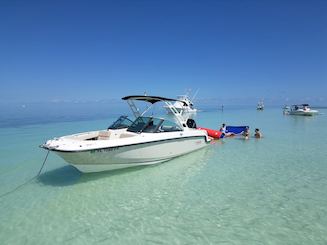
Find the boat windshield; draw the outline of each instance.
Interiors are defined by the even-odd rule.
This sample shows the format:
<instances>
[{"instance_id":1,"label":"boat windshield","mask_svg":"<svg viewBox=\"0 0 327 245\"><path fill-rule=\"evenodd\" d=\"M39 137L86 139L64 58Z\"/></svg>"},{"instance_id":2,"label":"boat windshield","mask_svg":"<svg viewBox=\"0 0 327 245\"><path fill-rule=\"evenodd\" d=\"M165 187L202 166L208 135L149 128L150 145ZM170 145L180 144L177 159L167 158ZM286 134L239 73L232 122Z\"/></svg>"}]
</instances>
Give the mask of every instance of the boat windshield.
<instances>
[{"instance_id":1,"label":"boat windshield","mask_svg":"<svg viewBox=\"0 0 327 245\"><path fill-rule=\"evenodd\" d=\"M165 120L161 125L159 128L159 132L170 132L179 131L183 131L183 130L180 126L175 123L171 121Z\"/></svg>"},{"instance_id":2,"label":"boat windshield","mask_svg":"<svg viewBox=\"0 0 327 245\"><path fill-rule=\"evenodd\" d=\"M163 119L154 118L150 117L141 117L143 116L139 117L134 121L130 127L128 127L127 131L136 133L145 132L156 132L156 131L161 124L163 120Z\"/></svg>"},{"instance_id":3,"label":"boat windshield","mask_svg":"<svg viewBox=\"0 0 327 245\"><path fill-rule=\"evenodd\" d=\"M127 131L137 133L145 132L146 133L154 133L167 132L178 131L182 131L182 130L176 123L162 119L150 117L138 117L133 123L127 130Z\"/></svg>"},{"instance_id":4,"label":"boat windshield","mask_svg":"<svg viewBox=\"0 0 327 245\"><path fill-rule=\"evenodd\" d=\"M120 116L115 122L108 127L108 129L120 129L127 128L132 125L133 121L132 121L126 116Z\"/></svg>"}]
</instances>

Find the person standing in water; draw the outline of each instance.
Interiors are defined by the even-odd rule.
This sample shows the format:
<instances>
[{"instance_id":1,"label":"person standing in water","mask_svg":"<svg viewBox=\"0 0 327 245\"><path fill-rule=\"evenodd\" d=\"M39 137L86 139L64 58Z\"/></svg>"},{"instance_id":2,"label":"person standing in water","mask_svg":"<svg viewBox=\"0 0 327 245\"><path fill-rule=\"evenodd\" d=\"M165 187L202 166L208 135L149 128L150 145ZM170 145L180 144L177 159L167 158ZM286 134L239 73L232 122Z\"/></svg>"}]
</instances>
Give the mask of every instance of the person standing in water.
<instances>
[{"instance_id":1,"label":"person standing in water","mask_svg":"<svg viewBox=\"0 0 327 245\"><path fill-rule=\"evenodd\" d=\"M242 134L244 137L244 139L249 139L249 136L250 132L249 127L246 127Z\"/></svg>"},{"instance_id":2,"label":"person standing in water","mask_svg":"<svg viewBox=\"0 0 327 245\"><path fill-rule=\"evenodd\" d=\"M226 133L226 126L224 122L219 130L220 132L225 133Z\"/></svg>"},{"instance_id":3,"label":"person standing in water","mask_svg":"<svg viewBox=\"0 0 327 245\"><path fill-rule=\"evenodd\" d=\"M262 138L262 135L259 129L257 128L256 127L254 137L257 138Z\"/></svg>"},{"instance_id":4,"label":"person standing in water","mask_svg":"<svg viewBox=\"0 0 327 245\"><path fill-rule=\"evenodd\" d=\"M234 133L228 132L227 131L226 125L227 124L223 123L219 130L223 135L227 137L234 136Z\"/></svg>"}]
</instances>

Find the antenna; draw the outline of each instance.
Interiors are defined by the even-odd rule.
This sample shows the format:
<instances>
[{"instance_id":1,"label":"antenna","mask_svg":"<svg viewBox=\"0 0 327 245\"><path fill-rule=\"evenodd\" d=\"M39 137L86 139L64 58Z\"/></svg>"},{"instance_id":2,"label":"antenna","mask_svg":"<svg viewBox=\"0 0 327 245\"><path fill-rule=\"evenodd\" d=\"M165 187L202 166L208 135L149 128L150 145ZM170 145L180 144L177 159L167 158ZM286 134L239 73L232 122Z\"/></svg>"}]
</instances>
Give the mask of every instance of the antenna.
<instances>
[{"instance_id":1,"label":"antenna","mask_svg":"<svg viewBox=\"0 0 327 245\"><path fill-rule=\"evenodd\" d=\"M192 100L193 102L195 98L198 92L199 92L199 87L192 98Z\"/></svg>"}]
</instances>

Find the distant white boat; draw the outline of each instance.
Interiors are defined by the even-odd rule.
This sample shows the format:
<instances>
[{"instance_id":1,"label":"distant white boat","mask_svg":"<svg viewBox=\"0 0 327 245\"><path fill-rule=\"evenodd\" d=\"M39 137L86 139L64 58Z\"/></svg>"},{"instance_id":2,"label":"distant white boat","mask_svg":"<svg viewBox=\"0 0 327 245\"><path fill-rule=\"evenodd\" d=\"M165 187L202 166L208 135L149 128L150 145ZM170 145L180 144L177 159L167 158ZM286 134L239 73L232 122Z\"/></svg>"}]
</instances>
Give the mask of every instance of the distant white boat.
<instances>
[{"instance_id":1,"label":"distant white boat","mask_svg":"<svg viewBox=\"0 0 327 245\"><path fill-rule=\"evenodd\" d=\"M264 110L264 105L263 101L259 101L257 105L257 110Z\"/></svg>"},{"instance_id":2,"label":"distant white boat","mask_svg":"<svg viewBox=\"0 0 327 245\"><path fill-rule=\"evenodd\" d=\"M309 105L310 104L296 104L298 105L286 106L284 108L284 114L294 115L307 116L311 116L319 114L317 110L312 110Z\"/></svg>"},{"instance_id":3,"label":"distant white boat","mask_svg":"<svg viewBox=\"0 0 327 245\"><path fill-rule=\"evenodd\" d=\"M181 95L177 96L177 100L171 105L173 106L166 106L165 108L167 109L168 113L171 113L172 111L172 107L176 109L178 113L185 115L190 115L194 114L198 111L194 106L193 102L196 95L198 91L197 91L191 100L188 94L184 95Z\"/></svg>"}]
</instances>

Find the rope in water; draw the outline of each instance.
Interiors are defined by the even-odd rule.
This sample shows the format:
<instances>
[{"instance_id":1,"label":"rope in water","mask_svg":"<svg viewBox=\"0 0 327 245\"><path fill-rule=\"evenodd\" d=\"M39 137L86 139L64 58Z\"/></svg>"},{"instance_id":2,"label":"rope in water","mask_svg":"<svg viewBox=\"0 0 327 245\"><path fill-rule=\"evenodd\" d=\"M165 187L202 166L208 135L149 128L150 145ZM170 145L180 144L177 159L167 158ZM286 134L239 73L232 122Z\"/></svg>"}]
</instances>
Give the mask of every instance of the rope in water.
<instances>
[{"instance_id":1,"label":"rope in water","mask_svg":"<svg viewBox=\"0 0 327 245\"><path fill-rule=\"evenodd\" d=\"M0 198L1 198L10 194L16 191L22 187L29 183L38 177L39 177L46 162L49 154L51 152L48 150L45 158L43 162L41 167L38 172L37 175L36 175L30 179L25 182L21 184L15 188L1 195L0 194Z\"/></svg>"}]
</instances>

